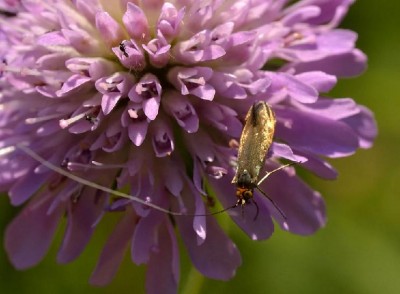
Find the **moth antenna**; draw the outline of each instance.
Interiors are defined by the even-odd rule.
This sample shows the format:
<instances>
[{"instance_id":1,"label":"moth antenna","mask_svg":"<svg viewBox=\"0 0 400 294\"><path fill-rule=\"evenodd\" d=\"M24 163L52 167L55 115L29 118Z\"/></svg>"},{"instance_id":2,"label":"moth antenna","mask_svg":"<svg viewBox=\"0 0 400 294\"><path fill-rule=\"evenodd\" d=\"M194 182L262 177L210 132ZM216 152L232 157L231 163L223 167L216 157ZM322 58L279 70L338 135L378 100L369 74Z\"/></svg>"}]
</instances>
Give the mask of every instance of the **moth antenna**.
<instances>
[{"instance_id":1,"label":"moth antenna","mask_svg":"<svg viewBox=\"0 0 400 294\"><path fill-rule=\"evenodd\" d=\"M278 211L285 220L287 220L287 218L285 214L284 213L274 201L273 199L269 197L266 193L257 186L255 188L263 194L273 205Z\"/></svg>"},{"instance_id":2,"label":"moth antenna","mask_svg":"<svg viewBox=\"0 0 400 294\"><path fill-rule=\"evenodd\" d=\"M238 205L238 203L237 203L233 205L229 207L228 207L216 212L205 214L182 214L179 216L210 216L219 214L227 211L237 207Z\"/></svg>"},{"instance_id":3,"label":"moth antenna","mask_svg":"<svg viewBox=\"0 0 400 294\"><path fill-rule=\"evenodd\" d=\"M94 188L113 195L116 196L132 200L136 202L160 211L165 213L177 216L186 215L181 213L177 212L170 211L159 206L145 201L135 196L131 195L115 190L109 188L95 183L75 175L53 164L45 159L28 147L21 144L17 144L16 147L21 150L29 156L51 170L72 180L83 185Z\"/></svg>"},{"instance_id":4,"label":"moth antenna","mask_svg":"<svg viewBox=\"0 0 400 294\"><path fill-rule=\"evenodd\" d=\"M281 166L269 172L266 172L266 173L262 179L256 184L259 185L264 181L272 174L287 167L298 164L303 163L301 162L294 161L294 162L289 163Z\"/></svg>"},{"instance_id":5,"label":"moth antenna","mask_svg":"<svg viewBox=\"0 0 400 294\"><path fill-rule=\"evenodd\" d=\"M131 200L146 206L174 216L209 216L219 214L234 208L238 206L239 202L231 206L219 211L207 214L186 214L178 212L171 211L154 204L145 201L135 196L131 195L103 186L80 177L73 174L53 164L42 157L34 151L28 147L22 144L15 145L15 147L21 150L29 156L46 167L53 171L74 181L83 185L94 188L113 195ZM15 148L12 149L11 151L15 150Z\"/></svg>"}]
</instances>

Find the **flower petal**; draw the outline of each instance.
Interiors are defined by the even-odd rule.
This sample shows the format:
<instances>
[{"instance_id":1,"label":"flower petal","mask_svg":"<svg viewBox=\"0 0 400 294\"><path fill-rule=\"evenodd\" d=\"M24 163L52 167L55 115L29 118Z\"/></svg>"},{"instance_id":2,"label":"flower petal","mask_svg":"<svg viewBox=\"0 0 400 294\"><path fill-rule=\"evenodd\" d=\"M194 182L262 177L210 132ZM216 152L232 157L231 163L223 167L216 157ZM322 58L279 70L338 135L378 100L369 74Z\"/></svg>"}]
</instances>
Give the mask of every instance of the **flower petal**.
<instances>
[{"instance_id":1,"label":"flower petal","mask_svg":"<svg viewBox=\"0 0 400 294\"><path fill-rule=\"evenodd\" d=\"M95 269L90 278L90 283L99 286L104 286L111 282L117 271L122 261L134 231L137 219L130 209L124 213L124 218L120 221L112 232L102 252Z\"/></svg>"},{"instance_id":2,"label":"flower petal","mask_svg":"<svg viewBox=\"0 0 400 294\"><path fill-rule=\"evenodd\" d=\"M18 179L10 189L9 192L9 196L13 205L20 205L30 198L38 189L48 181L52 174L49 172L41 173L37 173L31 172Z\"/></svg>"},{"instance_id":3,"label":"flower petal","mask_svg":"<svg viewBox=\"0 0 400 294\"><path fill-rule=\"evenodd\" d=\"M64 209L60 206L49 214L48 210L53 200L51 195L43 195L41 199L28 205L21 212L8 226L5 233L5 248L13 265L18 269L24 269L32 267L39 263L47 252L50 246L54 234L63 213Z\"/></svg>"},{"instance_id":4,"label":"flower petal","mask_svg":"<svg viewBox=\"0 0 400 294\"><path fill-rule=\"evenodd\" d=\"M68 210L68 220L67 227L62 245L57 255L57 261L60 263L66 263L70 262L78 257L84 249L91 237L94 230L94 225L103 211L104 201L97 201L101 198L96 197L96 190L92 189L85 189L82 192L83 196L78 199L76 203L70 203Z\"/></svg>"},{"instance_id":5,"label":"flower petal","mask_svg":"<svg viewBox=\"0 0 400 294\"><path fill-rule=\"evenodd\" d=\"M271 212L284 230L287 230L293 233L303 235L308 235L313 233L317 230L325 225L326 219L324 202L319 193L312 190L297 177L293 172L294 168L287 168L273 174L265 181L261 185L261 189L267 193L268 195L286 215L287 219L285 221L273 206L271 202L263 196L258 197L270 208ZM268 170L272 170L278 167L276 164L268 166Z\"/></svg>"},{"instance_id":6,"label":"flower petal","mask_svg":"<svg viewBox=\"0 0 400 294\"><path fill-rule=\"evenodd\" d=\"M146 292L150 294L159 294L157 293L173 294L177 292L179 277L179 253L178 246L174 232L174 230L167 219L160 227L158 231L158 244L157 249L152 252L148 265L146 280Z\"/></svg>"},{"instance_id":7,"label":"flower petal","mask_svg":"<svg viewBox=\"0 0 400 294\"><path fill-rule=\"evenodd\" d=\"M222 280L228 280L234 276L237 268L241 263L241 258L238 250L236 246L225 234L217 224L214 218L206 217L207 233L207 237L202 245L198 245L197 236L190 223L190 217L186 218L178 217L176 220L184 242L189 252L189 255L195 267L204 275L210 278Z\"/></svg>"},{"instance_id":8,"label":"flower petal","mask_svg":"<svg viewBox=\"0 0 400 294\"><path fill-rule=\"evenodd\" d=\"M353 153L359 147L357 135L349 126L342 122L329 119L315 114L303 112L291 109L276 109L275 111L278 118L276 129L277 136L285 141L292 147L318 154L333 157L338 157L347 156Z\"/></svg>"},{"instance_id":9,"label":"flower petal","mask_svg":"<svg viewBox=\"0 0 400 294\"><path fill-rule=\"evenodd\" d=\"M124 39L124 35L122 30L120 26L117 21L112 18L109 13L102 11L103 12L98 12L96 15L96 26L98 30L99 30L106 43L111 46L115 46L115 45L119 44L120 40Z\"/></svg>"},{"instance_id":10,"label":"flower petal","mask_svg":"<svg viewBox=\"0 0 400 294\"><path fill-rule=\"evenodd\" d=\"M122 20L128 33L132 38L137 39L147 39L148 33L149 35L149 30L147 18L145 14L142 9L133 3L128 2L126 11L123 16Z\"/></svg>"}]
</instances>

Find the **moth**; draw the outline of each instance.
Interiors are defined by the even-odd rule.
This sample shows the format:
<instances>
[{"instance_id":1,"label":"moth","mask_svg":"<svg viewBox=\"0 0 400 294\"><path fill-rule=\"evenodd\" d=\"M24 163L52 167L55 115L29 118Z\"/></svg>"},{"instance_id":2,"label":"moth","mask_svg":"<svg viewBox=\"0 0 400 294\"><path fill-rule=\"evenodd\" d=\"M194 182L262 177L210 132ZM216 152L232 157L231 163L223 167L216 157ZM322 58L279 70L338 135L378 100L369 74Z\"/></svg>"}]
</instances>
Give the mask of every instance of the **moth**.
<instances>
[{"instance_id":1,"label":"moth","mask_svg":"<svg viewBox=\"0 0 400 294\"><path fill-rule=\"evenodd\" d=\"M245 118L245 124L240 139L238 152L237 167L235 175L232 182L236 187L236 192L237 202L233 207L242 206L242 215L245 205L252 202L256 205L257 211L256 218L258 214L258 206L253 197L255 188L264 195L274 206L286 220L286 216L279 207L259 186L267 177L273 173L294 163L286 164L268 173L260 180L258 180L261 169L264 165L266 156L273 140L276 122L275 114L269 105L265 101L260 101L254 103L250 108Z\"/></svg>"}]
</instances>

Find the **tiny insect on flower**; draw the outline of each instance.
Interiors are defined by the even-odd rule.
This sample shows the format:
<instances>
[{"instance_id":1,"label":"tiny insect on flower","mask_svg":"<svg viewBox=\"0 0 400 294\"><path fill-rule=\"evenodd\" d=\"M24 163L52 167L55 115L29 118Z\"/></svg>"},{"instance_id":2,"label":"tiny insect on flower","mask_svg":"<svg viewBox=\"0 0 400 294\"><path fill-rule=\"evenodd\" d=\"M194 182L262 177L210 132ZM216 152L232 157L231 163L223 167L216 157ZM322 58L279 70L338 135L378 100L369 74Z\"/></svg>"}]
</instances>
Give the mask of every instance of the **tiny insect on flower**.
<instances>
[{"instance_id":1,"label":"tiny insect on flower","mask_svg":"<svg viewBox=\"0 0 400 294\"><path fill-rule=\"evenodd\" d=\"M126 51L126 46L124 42L122 41L119 45L120 52L121 51L124 55L125 57L129 57L128 53Z\"/></svg>"}]
</instances>

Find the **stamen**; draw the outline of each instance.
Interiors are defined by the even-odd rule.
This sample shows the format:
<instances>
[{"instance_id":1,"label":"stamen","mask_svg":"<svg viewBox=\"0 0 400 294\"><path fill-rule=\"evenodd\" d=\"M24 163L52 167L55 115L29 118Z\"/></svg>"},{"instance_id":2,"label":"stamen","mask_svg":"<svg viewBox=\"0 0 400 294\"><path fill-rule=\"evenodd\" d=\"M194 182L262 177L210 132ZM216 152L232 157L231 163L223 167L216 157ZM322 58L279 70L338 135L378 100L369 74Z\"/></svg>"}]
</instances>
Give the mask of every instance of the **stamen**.
<instances>
[{"instance_id":1,"label":"stamen","mask_svg":"<svg viewBox=\"0 0 400 294\"><path fill-rule=\"evenodd\" d=\"M28 124L34 124L50 120L59 118L62 114L53 114L51 115L39 117L34 117L25 119L25 123Z\"/></svg>"},{"instance_id":2,"label":"stamen","mask_svg":"<svg viewBox=\"0 0 400 294\"><path fill-rule=\"evenodd\" d=\"M16 149L16 147L14 146L8 146L6 147L0 148L0 157L6 155L7 155L15 151Z\"/></svg>"},{"instance_id":3,"label":"stamen","mask_svg":"<svg viewBox=\"0 0 400 294\"><path fill-rule=\"evenodd\" d=\"M99 162L93 161L92 160L91 164L84 164L76 162L68 162L67 166L70 167L79 167L93 169L99 170L106 169L113 169L126 168L126 164L104 164Z\"/></svg>"},{"instance_id":4,"label":"stamen","mask_svg":"<svg viewBox=\"0 0 400 294\"><path fill-rule=\"evenodd\" d=\"M59 122L60 127L63 129L67 128L68 127L72 124L86 117L87 115L87 113L82 113L80 114L75 116L68 119L61 119Z\"/></svg>"}]
</instances>

